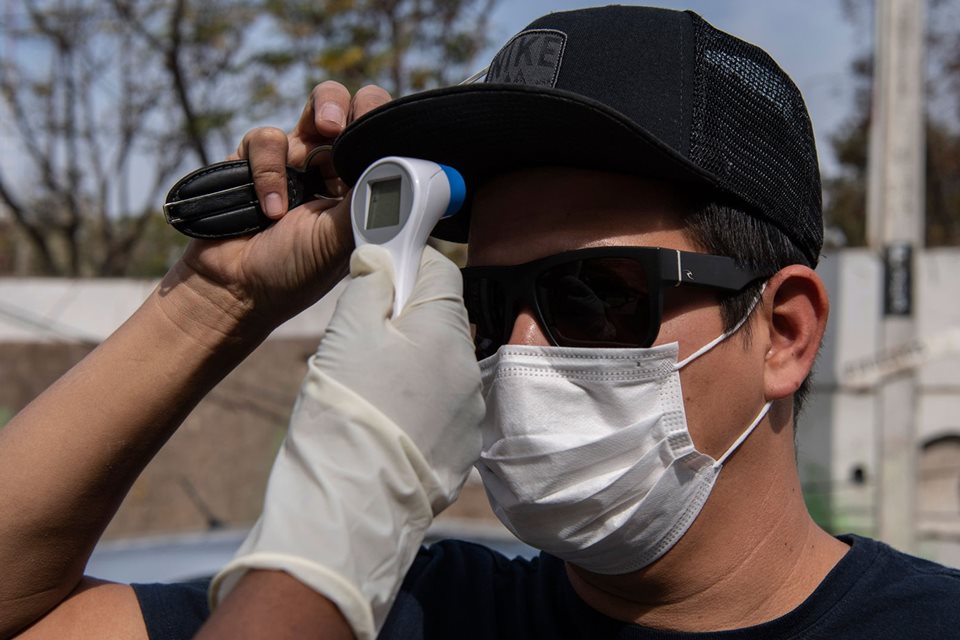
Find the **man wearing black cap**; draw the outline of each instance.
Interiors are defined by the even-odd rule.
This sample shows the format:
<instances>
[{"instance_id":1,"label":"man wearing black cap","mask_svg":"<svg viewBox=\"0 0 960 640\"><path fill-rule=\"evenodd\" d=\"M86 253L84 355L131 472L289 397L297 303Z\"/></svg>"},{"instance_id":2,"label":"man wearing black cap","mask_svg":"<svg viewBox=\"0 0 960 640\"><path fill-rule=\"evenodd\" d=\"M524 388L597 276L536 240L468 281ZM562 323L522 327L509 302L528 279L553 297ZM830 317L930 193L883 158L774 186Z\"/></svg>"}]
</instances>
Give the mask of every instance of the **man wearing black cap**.
<instances>
[{"instance_id":1,"label":"man wearing black cap","mask_svg":"<svg viewBox=\"0 0 960 640\"><path fill-rule=\"evenodd\" d=\"M237 637L315 631L395 638L943 638L957 634L960 574L858 536L831 537L813 522L804 505L795 463L794 427L826 324L829 300L815 269L822 245L820 185L813 134L802 98L793 83L764 52L713 28L695 14L637 7L609 7L546 15L509 41L492 61L483 82L426 92L387 103L353 122L338 138L334 152L337 174L350 186L369 163L388 155L422 157L459 168L472 195L468 213L436 228L436 236L469 242L469 266L462 272L463 298L474 335L466 349L457 278L429 251L421 267L415 313L387 329L392 269L374 249L354 254L352 283L314 360L272 477L263 515L235 560L214 581L210 597L218 607L200 635ZM290 140L266 129L251 133L240 150L253 166L264 210L283 219L261 235L276 238L306 214L284 210L282 166L321 140L305 134L306 122L345 125L349 98L338 85L320 85ZM513 533L545 553L533 560L510 560L480 546L450 541L415 551L430 518L452 500L466 473L468 458L476 462L495 513ZM202 591L175 586L137 586L135 594L152 639L192 632L205 616ZM346 255L343 224L321 239L340 247L317 261L320 274ZM384 94L367 88L362 100L378 102ZM344 204L328 211L343 221ZM434 366L409 368L418 357ZM481 392L487 411L475 410Z\"/></svg>"}]
</instances>

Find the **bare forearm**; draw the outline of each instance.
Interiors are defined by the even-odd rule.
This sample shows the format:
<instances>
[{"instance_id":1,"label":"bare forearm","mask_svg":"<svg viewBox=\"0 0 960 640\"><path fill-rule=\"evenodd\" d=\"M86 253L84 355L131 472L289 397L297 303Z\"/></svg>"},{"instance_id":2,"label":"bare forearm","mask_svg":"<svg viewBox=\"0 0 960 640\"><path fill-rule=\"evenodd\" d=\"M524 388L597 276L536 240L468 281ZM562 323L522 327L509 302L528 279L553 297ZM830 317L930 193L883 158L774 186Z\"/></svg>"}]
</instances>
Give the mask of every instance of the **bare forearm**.
<instances>
[{"instance_id":1,"label":"bare forearm","mask_svg":"<svg viewBox=\"0 0 960 640\"><path fill-rule=\"evenodd\" d=\"M0 566L4 567L0 590L0 629L9 628L15 621L23 623L55 606L77 584L92 548L136 477L200 399L256 346L266 334L264 327L242 332L245 309L234 306L229 295L205 294L204 285L173 273L120 329L14 418L0 433Z\"/></svg>"},{"instance_id":2,"label":"bare forearm","mask_svg":"<svg viewBox=\"0 0 960 640\"><path fill-rule=\"evenodd\" d=\"M286 638L322 638L326 640L349 640L354 637L347 623L334 604L287 574L279 571L251 571L242 578L237 586L214 612L196 637L200 640L259 638L269 637L278 640Z\"/></svg>"}]
</instances>

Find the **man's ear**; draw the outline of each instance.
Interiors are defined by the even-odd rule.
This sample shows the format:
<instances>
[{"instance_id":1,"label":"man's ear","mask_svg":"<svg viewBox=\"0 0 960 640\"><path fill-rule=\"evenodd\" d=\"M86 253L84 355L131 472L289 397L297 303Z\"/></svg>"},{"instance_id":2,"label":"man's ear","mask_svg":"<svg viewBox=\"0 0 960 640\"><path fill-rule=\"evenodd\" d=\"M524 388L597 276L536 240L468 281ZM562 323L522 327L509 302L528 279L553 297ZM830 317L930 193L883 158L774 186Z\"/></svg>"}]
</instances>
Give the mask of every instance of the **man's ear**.
<instances>
[{"instance_id":1,"label":"man's ear","mask_svg":"<svg viewBox=\"0 0 960 640\"><path fill-rule=\"evenodd\" d=\"M826 327L829 310L829 301L823 282L812 269L801 265L791 265L781 270L769 280L764 295L767 311L769 338L769 349L765 356L764 371L764 391L768 400L775 400L791 396L810 372L813 367Z\"/></svg>"}]
</instances>

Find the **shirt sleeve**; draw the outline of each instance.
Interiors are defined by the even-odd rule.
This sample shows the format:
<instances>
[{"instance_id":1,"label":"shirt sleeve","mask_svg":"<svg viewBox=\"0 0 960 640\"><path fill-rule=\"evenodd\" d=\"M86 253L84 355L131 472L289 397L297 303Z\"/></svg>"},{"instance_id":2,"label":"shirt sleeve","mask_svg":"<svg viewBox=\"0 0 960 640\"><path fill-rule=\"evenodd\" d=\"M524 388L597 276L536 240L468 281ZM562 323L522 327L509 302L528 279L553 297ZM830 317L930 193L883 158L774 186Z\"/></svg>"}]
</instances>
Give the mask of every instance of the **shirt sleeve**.
<instances>
[{"instance_id":1,"label":"shirt sleeve","mask_svg":"<svg viewBox=\"0 0 960 640\"><path fill-rule=\"evenodd\" d=\"M150 640L188 640L194 636L209 615L207 592L210 581L209 577L191 582L167 584L131 584L137 597Z\"/></svg>"}]
</instances>

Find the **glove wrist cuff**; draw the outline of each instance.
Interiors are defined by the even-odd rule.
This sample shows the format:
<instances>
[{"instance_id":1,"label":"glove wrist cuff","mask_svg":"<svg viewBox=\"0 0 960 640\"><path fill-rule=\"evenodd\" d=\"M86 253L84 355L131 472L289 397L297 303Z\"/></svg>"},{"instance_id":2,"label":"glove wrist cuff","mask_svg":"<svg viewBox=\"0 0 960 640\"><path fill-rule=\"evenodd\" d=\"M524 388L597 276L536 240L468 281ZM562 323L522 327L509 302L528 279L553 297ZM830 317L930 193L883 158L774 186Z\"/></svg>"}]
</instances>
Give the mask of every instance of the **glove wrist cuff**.
<instances>
[{"instance_id":1,"label":"glove wrist cuff","mask_svg":"<svg viewBox=\"0 0 960 640\"><path fill-rule=\"evenodd\" d=\"M372 640L375 636L375 626L371 607L364 596L347 578L325 566L310 561L300 556L273 552L255 552L232 560L214 577L209 589L209 604L212 611L219 603L239 582L249 570L280 570L289 574L335 604L353 631L358 640Z\"/></svg>"}]
</instances>

